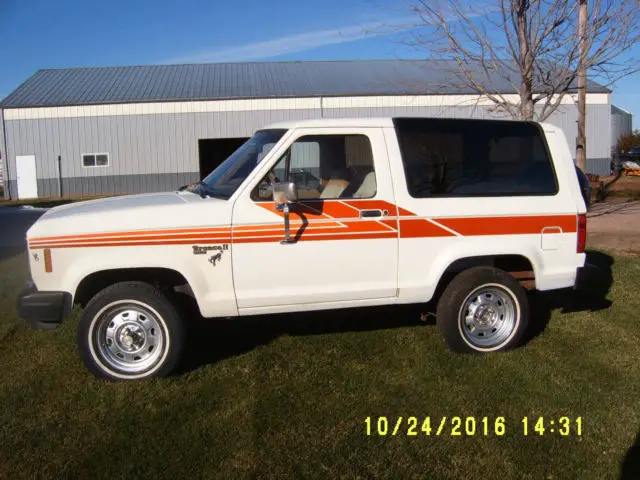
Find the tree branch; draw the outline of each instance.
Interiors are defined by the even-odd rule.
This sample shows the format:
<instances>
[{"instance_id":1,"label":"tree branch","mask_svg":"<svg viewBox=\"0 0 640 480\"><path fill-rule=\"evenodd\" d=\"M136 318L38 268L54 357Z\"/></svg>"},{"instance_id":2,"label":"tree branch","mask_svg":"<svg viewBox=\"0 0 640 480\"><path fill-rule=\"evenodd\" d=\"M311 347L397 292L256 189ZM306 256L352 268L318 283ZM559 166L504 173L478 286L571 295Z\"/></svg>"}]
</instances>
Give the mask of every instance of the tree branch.
<instances>
[{"instance_id":1,"label":"tree branch","mask_svg":"<svg viewBox=\"0 0 640 480\"><path fill-rule=\"evenodd\" d=\"M569 0L488 0L479 6L468 0L401 0L416 21L409 29L399 29L403 36L403 43L419 50L428 62L437 62L445 77L437 80L425 80L425 86L450 87L473 93L495 105L495 111L502 111L513 119L533 118L540 121L548 119L562 104L567 95L575 93L580 60L579 38L577 34L577 2ZM588 50L585 65L591 78L607 88L612 86L619 80L640 71L640 61L631 55L631 50L640 40L640 0L589 0L590 17L587 36ZM518 94L519 101L513 101L513 94Z\"/></svg>"}]
</instances>

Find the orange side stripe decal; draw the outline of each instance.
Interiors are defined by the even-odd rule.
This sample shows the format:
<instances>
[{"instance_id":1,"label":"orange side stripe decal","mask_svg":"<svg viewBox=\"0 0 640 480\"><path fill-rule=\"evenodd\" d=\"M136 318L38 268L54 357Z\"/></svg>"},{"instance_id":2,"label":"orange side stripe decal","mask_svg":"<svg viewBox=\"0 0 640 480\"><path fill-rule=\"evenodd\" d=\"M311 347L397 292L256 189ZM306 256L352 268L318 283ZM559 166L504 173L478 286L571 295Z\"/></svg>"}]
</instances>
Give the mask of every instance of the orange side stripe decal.
<instances>
[{"instance_id":1,"label":"orange side stripe decal","mask_svg":"<svg viewBox=\"0 0 640 480\"><path fill-rule=\"evenodd\" d=\"M397 211L396 206L387 201L379 200L320 200L308 200L299 202L291 212L292 218L301 217L312 219L328 218L331 219L354 219L359 218L360 210L373 209L387 210L389 216L397 216ZM258 202L259 206L282 217L284 212L275 210L274 202ZM408 215L414 215L407 211Z\"/></svg>"},{"instance_id":2,"label":"orange side stripe decal","mask_svg":"<svg viewBox=\"0 0 640 480\"><path fill-rule=\"evenodd\" d=\"M144 235L109 237L89 237L85 238L69 237L63 240L33 239L29 242L30 247L35 248L47 246L60 246L68 244L81 245L131 244L131 243L151 245L168 241L182 243L209 241L228 242L230 237L230 231L225 235L182 234L178 235ZM316 232L341 235L356 232L372 231L389 232L388 228L376 221L342 222L324 222L305 225L301 222L292 222L293 230L297 227L307 233ZM245 226L234 231L233 238L278 235L283 234L284 228L282 223L267 225Z\"/></svg>"},{"instance_id":3,"label":"orange side stripe decal","mask_svg":"<svg viewBox=\"0 0 640 480\"><path fill-rule=\"evenodd\" d=\"M33 239L39 241L78 240L103 239L134 236L154 236L166 234L172 234L176 235L183 234L192 234L196 233L203 234L228 234L230 227L215 227L213 228L201 228L179 229L148 230L117 232L108 232L91 234L77 235L64 235L44 237L40 237Z\"/></svg>"},{"instance_id":4,"label":"orange side stripe decal","mask_svg":"<svg viewBox=\"0 0 640 480\"><path fill-rule=\"evenodd\" d=\"M293 211L291 220L292 234L300 240L332 240L396 238L399 230L401 238L417 238L463 236L529 234L540 234L544 228L558 227L564 233L576 233L576 215L469 217L424 219L417 217L414 213L382 200L353 199L349 200L309 200L298 203ZM248 243L278 241L284 234L284 225L280 223L245 225L234 227L208 227L97 233L93 234L62 235L29 239L29 248L66 248L81 247L179 245L199 243ZM388 213L386 218L364 220L359 218L360 211L366 209L379 209ZM258 202L259 206L282 218L283 213L275 210L273 202Z\"/></svg>"},{"instance_id":5,"label":"orange side stripe decal","mask_svg":"<svg viewBox=\"0 0 640 480\"><path fill-rule=\"evenodd\" d=\"M345 235L337 236L333 234L308 234L304 233L300 239L305 242L309 241L348 240L354 240L365 239L369 240L374 239L382 239L397 238L397 232L388 231L388 233L379 232L361 233L356 233ZM262 243L271 241L276 242L281 241L284 235L277 235L266 237L244 238L234 239L233 244L252 243ZM295 235L292 231L292 237L295 238Z\"/></svg>"},{"instance_id":6,"label":"orange side stripe decal","mask_svg":"<svg viewBox=\"0 0 640 480\"><path fill-rule=\"evenodd\" d=\"M418 219L399 219L400 227L400 238L442 237L449 236L455 236L454 234L425 219L416 218Z\"/></svg>"},{"instance_id":7,"label":"orange side stripe decal","mask_svg":"<svg viewBox=\"0 0 640 480\"><path fill-rule=\"evenodd\" d=\"M321 204L313 205L309 205L306 203L300 202L291 212L292 219L303 218L309 220L331 220L335 217L328 215ZM283 218L284 212L276 210L273 203L269 202L270 203L258 203L259 206ZM347 218L353 217L354 218L358 215L354 210L353 214L347 213ZM345 206L341 206L346 210L352 210Z\"/></svg>"},{"instance_id":8,"label":"orange side stripe decal","mask_svg":"<svg viewBox=\"0 0 640 480\"><path fill-rule=\"evenodd\" d=\"M398 215L398 212L396 206L386 201L378 200L368 200L352 200L344 202L360 210L367 210L378 209L384 211L388 211L388 215L394 217ZM415 215L413 214L407 211L407 215Z\"/></svg>"},{"instance_id":9,"label":"orange side stripe decal","mask_svg":"<svg viewBox=\"0 0 640 480\"><path fill-rule=\"evenodd\" d=\"M79 239L71 238L64 241L59 240L53 241L31 241L29 245L35 246L43 244L48 244L55 245L61 243L86 243L88 244L97 242L106 243L113 242L140 241L153 242L167 240L188 240L192 241L204 238L207 239L219 239L221 240L229 237L229 232L225 235L205 235L201 234L179 235L167 235L151 236L147 235L141 236L134 236L110 238L101 238Z\"/></svg>"},{"instance_id":10,"label":"orange side stripe decal","mask_svg":"<svg viewBox=\"0 0 640 480\"><path fill-rule=\"evenodd\" d=\"M204 237L195 240L191 239L163 240L155 242L147 240L145 241L133 241L129 242L120 240L116 241L107 241L79 242L75 242L52 244L42 244L37 245L29 244L29 248L70 248L93 247L122 246L155 246L178 245L191 245L201 243L231 243L231 238L219 238L221 237L211 238Z\"/></svg>"},{"instance_id":11,"label":"orange side stripe decal","mask_svg":"<svg viewBox=\"0 0 640 480\"><path fill-rule=\"evenodd\" d=\"M291 225L292 235L302 231L304 236L311 233L315 234L334 235L338 237L360 232L390 232L388 228L376 221L362 221L358 222L350 221L337 226L312 224L307 225L301 224ZM284 227L281 223L273 226L268 234L258 231L238 231L234 230L232 237L234 242L237 238L261 236L269 236L274 234L284 235Z\"/></svg>"},{"instance_id":12,"label":"orange side stripe decal","mask_svg":"<svg viewBox=\"0 0 640 480\"><path fill-rule=\"evenodd\" d=\"M344 228L344 223L342 222L327 220L320 220L313 222L305 222L299 219L291 218L290 223L291 228L307 224L309 228L320 228L325 229L331 227L340 227ZM284 230L283 222L275 224L242 225L233 227L233 233L248 231L251 232L277 230Z\"/></svg>"},{"instance_id":13,"label":"orange side stripe decal","mask_svg":"<svg viewBox=\"0 0 640 480\"><path fill-rule=\"evenodd\" d=\"M45 272L47 273L51 273L52 271L52 256L51 251L49 248L45 248L47 249L44 249L44 258Z\"/></svg>"},{"instance_id":14,"label":"orange side stripe decal","mask_svg":"<svg viewBox=\"0 0 640 480\"><path fill-rule=\"evenodd\" d=\"M551 226L559 226L564 233L572 233L576 232L577 224L575 215L558 215L554 216L519 216L497 217L446 218L434 218L435 221L455 231L464 236L493 235L534 234L538 234L542 232L543 228Z\"/></svg>"}]
</instances>

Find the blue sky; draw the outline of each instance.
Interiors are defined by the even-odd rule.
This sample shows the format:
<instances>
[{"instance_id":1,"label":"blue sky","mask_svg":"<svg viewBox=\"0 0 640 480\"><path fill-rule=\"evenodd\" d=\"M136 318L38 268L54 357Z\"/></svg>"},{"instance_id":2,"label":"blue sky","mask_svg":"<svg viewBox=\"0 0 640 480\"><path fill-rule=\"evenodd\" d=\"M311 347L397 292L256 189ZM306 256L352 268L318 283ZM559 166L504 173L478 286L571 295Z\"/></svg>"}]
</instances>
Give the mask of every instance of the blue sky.
<instances>
[{"instance_id":1,"label":"blue sky","mask_svg":"<svg viewBox=\"0 0 640 480\"><path fill-rule=\"evenodd\" d=\"M407 17L400 0L234 0L230 1L214 0L111 0L107 2L84 0L0 0L0 99L40 68L63 68L67 67L222 61L410 58L419 56L420 52L401 45L399 35L363 35L363 25L375 26L380 21L407 24ZM613 103L634 113L634 128L640 127L640 73L618 83L614 90Z\"/></svg>"}]
</instances>

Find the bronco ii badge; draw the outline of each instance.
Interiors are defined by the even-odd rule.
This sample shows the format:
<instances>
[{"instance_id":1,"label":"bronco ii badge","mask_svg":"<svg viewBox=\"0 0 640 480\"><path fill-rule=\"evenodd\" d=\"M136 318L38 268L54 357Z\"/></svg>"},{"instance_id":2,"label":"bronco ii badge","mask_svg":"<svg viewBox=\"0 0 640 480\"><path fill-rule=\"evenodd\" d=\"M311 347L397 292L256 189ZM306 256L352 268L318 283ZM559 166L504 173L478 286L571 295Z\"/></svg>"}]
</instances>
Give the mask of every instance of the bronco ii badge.
<instances>
[{"instance_id":1,"label":"bronco ii badge","mask_svg":"<svg viewBox=\"0 0 640 480\"><path fill-rule=\"evenodd\" d=\"M203 255L210 251L215 251L215 254L208 258L208 261L215 267L222 257L224 251L227 251L229 247L229 244L224 244L220 245L216 245L204 246L193 245L192 247L194 255Z\"/></svg>"}]
</instances>

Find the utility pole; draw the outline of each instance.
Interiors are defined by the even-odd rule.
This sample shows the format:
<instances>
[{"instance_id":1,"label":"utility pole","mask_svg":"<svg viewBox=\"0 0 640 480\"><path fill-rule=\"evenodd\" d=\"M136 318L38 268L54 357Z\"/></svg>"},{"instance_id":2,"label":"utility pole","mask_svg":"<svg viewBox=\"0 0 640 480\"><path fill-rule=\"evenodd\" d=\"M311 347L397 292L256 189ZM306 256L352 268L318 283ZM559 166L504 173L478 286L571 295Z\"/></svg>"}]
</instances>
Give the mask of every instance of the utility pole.
<instances>
[{"instance_id":1,"label":"utility pole","mask_svg":"<svg viewBox=\"0 0 640 480\"><path fill-rule=\"evenodd\" d=\"M587 38L588 0L578 0L579 4L579 22L578 29L580 52L580 63L578 73L578 136L576 148L576 165L584 171L586 160L586 97L587 75L586 67L587 51Z\"/></svg>"}]
</instances>

